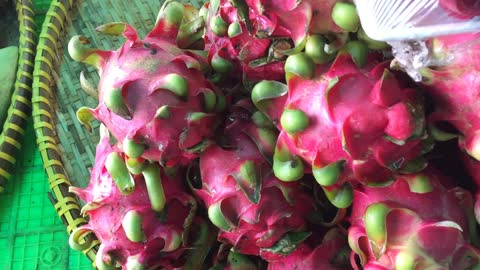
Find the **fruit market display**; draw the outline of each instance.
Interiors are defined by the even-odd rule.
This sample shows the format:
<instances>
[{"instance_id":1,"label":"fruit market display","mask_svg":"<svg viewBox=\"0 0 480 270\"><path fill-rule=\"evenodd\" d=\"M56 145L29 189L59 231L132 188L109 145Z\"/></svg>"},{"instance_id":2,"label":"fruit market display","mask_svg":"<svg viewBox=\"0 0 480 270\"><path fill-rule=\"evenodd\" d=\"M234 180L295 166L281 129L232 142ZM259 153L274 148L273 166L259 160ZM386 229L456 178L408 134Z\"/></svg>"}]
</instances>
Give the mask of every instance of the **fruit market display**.
<instances>
[{"instance_id":1,"label":"fruit market display","mask_svg":"<svg viewBox=\"0 0 480 270\"><path fill-rule=\"evenodd\" d=\"M388 44L370 39L362 29L353 3L333 0L211 0L199 9L174 1L165 1L154 27L145 37L140 37L132 26L122 22L108 23L97 28L99 35L122 35L126 42L116 50L95 49L88 44L88 37L74 35L67 47L72 59L95 67L100 77L97 89L87 88L89 93L99 98L97 108L80 107L76 117L90 130L90 121L99 121L101 136L88 188L71 188L85 203L82 212L90 222L71 233L71 247L80 251L88 245L81 236L93 232L101 242L95 263L99 269L265 269L274 270L297 269L409 269L480 269L478 226L480 218L480 112L480 32L433 38L425 42L430 64L419 69L422 81L413 81L396 61ZM440 1L442 5L461 17L479 13L477 1Z\"/></svg>"}]
</instances>

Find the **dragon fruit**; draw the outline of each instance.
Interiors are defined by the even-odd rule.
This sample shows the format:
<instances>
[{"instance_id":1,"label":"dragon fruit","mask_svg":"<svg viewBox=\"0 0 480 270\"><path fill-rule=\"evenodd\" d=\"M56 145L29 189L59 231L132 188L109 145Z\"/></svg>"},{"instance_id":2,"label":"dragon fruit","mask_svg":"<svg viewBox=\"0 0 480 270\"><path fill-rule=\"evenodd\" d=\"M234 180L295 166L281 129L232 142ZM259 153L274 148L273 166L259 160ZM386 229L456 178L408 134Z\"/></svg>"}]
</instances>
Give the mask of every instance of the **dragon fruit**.
<instances>
[{"instance_id":1,"label":"dragon fruit","mask_svg":"<svg viewBox=\"0 0 480 270\"><path fill-rule=\"evenodd\" d=\"M480 16L480 0L439 0L439 5L444 9L451 15L457 18L464 19L469 19L476 16Z\"/></svg>"},{"instance_id":2,"label":"dragon fruit","mask_svg":"<svg viewBox=\"0 0 480 270\"><path fill-rule=\"evenodd\" d=\"M435 38L435 39L429 42L433 63L437 62L438 66L427 67L421 70L424 81L425 89L432 98L435 107L433 113L428 116L428 120L432 125L432 135L438 140L448 140L457 137L457 134L452 134L451 130L443 129L445 121L453 126L460 134L459 141L460 147L476 159L480 161L480 129L478 112L480 108L477 101L480 96L480 80L478 79L480 75L480 33L474 34L466 34Z\"/></svg>"},{"instance_id":3,"label":"dragon fruit","mask_svg":"<svg viewBox=\"0 0 480 270\"><path fill-rule=\"evenodd\" d=\"M471 190L475 195L475 200L474 211L477 222L478 223L480 223L480 162L477 160L465 154L464 153L461 157L464 163L466 169L468 173L471 177L472 178L475 185L475 188Z\"/></svg>"},{"instance_id":4,"label":"dragon fruit","mask_svg":"<svg viewBox=\"0 0 480 270\"><path fill-rule=\"evenodd\" d=\"M86 202L81 212L88 217L88 223L73 231L70 237L71 248L85 251L95 247L93 233L101 241L95 263L99 269L208 269L212 270L361 269L480 269L480 252L477 231L480 218L480 196L479 187L480 149L477 137L477 100L480 95L479 33L437 38L427 42L431 66L418 71L423 75L422 89L403 72L395 69L384 50L387 45L370 39L361 30L355 7L350 1L215 0L205 4L201 10L169 0L162 7L153 30L142 40L133 27L125 23L111 23L96 28L101 33L125 36L126 42L116 51L86 48L87 38L75 35L68 46L72 59L96 66L100 76L97 92L87 89L100 100L96 109L82 108L77 112L78 119L91 130L89 121L95 118L101 122L100 139L89 185L85 189L72 187L70 191ZM474 180L447 177L447 169L435 169L432 164L448 163L451 158L463 163ZM453 13L472 14L464 7L477 1L443 1L439 3ZM462 156L445 157L441 148L448 143L460 151L456 141L450 140L458 137ZM471 195L476 192L476 206Z\"/></svg>"},{"instance_id":5,"label":"dragon fruit","mask_svg":"<svg viewBox=\"0 0 480 270\"><path fill-rule=\"evenodd\" d=\"M160 162L164 166L186 165L210 142L217 119L217 111L222 110L222 96L212 84L208 82L203 73L203 59L191 50L183 50L177 47L177 43L181 43L185 46L197 43L198 35L185 33L180 31L190 18L182 15L197 12L192 7L175 2L167 1L160 12L158 21L153 29L143 40L139 39L137 32L130 25L123 23L111 23L96 28L100 32L113 35L123 35L127 40L118 51L107 51L82 46L89 41L84 37L74 36L69 43L69 53L74 60L94 65L99 70L100 78L98 87L99 97L99 105L95 110L83 108L79 110L78 115L81 122L88 124L91 114L105 125L122 145L122 150L134 161L141 158Z\"/></svg>"},{"instance_id":6,"label":"dragon fruit","mask_svg":"<svg viewBox=\"0 0 480 270\"><path fill-rule=\"evenodd\" d=\"M345 252L345 247L348 247L346 236L337 228L332 228L324 235L320 243L315 243L312 245L303 242L296 250L284 258L269 263L268 270L288 270L293 269L314 270L318 269L331 270L349 269L347 260L343 260L342 256ZM345 256L348 259L348 256Z\"/></svg>"},{"instance_id":7,"label":"dragon fruit","mask_svg":"<svg viewBox=\"0 0 480 270\"><path fill-rule=\"evenodd\" d=\"M274 40L267 37L255 36L252 32L252 25L256 22L257 18L248 18L248 7L241 1L219 0L218 4L207 2L204 7L208 13L205 19L208 26L205 36L206 48L208 51L208 57L213 69L224 77L229 77L236 81L242 80L249 81L258 81L263 79L280 80L284 77L283 60L283 56L277 51L290 49L291 45L287 40Z\"/></svg>"},{"instance_id":8,"label":"dragon fruit","mask_svg":"<svg viewBox=\"0 0 480 270\"><path fill-rule=\"evenodd\" d=\"M313 199L304 189L300 183L286 183L279 180L273 175L269 161L275 144L276 134L268 125L268 120L258 112L252 113L253 105L244 99L238 102L230 115L225 128L226 137L221 145L213 145L201 154L199 162L199 175L189 174L190 183L195 195L207 206L209 219L220 229L218 236L219 241L232 245L235 252L252 255L258 255L268 261L280 258L294 250L296 246L309 236L307 229L307 218L315 212L315 205Z\"/></svg>"},{"instance_id":9,"label":"dragon fruit","mask_svg":"<svg viewBox=\"0 0 480 270\"><path fill-rule=\"evenodd\" d=\"M290 40L293 44L294 49L283 52L289 55L300 51L305 48L308 55L309 51L308 48L310 43L317 45L313 54L323 56L319 59L313 59L317 62L327 62L332 61L337 50L345 45L345 43L349 38L349 32L356 32L359 27L359 20L354 4L332 0L317 1L313 0L289 0L285 1L281 0L245 0L244 8L248 7L252 28L251 33L257 37L282 38Z\"/></svg>"},{"instance_id":10,"label":"dragon fruit","mask_svg":"<svg viewBox=\"0 0 480 270\"><path fill-rule=\"evenodd\" d=\"M471 194L467 191L458 187L447 189L444 185L451 185L450 181L433 169L428 168L421 173L401 176L392 184L384 187L369 187L363 186L355 190L353 206L350 219L351 225L349 229L349 244L352 249L352 264L357 270L357 256L364 269L474 269L480 265L480 253L471 243L476 237L476 223L472 221L473 213L466 212L473 209Z\"/></svg>"},{"instance_id":11,"label":"dragon fruit","mask_svg":"<svg viewBox=\"0 0 480 270\"><path fill-rule=\"evenodd\" d=\"M257 18L256 22L253 27L255 28L255 35L260 36L266 36L289 37L293 40L294 44L298 45L305 41L308 34L323 34L331 32L342 32L341 28L335 24L332 15L337 0L315 1L306 0L301 1L291 0L286 1L276 0L245 0L246 3L250 9L251 17Z\"/></svg>"},{"instance_id":12,"label":"dragon fruit","mask_svg":"<svg viewBox=\"0 0 480 270\"><path fill-rule=\"evenodd\" d=\"M328 197L336 207L345 208L351 204L353 192L352 185L358 181L368 184L379 184L392 180L392 174L399 171L420 170L426 165L420 154L428 150L427 144L422 142L425 136L422 98L416 90L404 87L395 77L394 73L387 68L387 62L377 62L373 56L366 62L373 67L359 69L348 54L340 53L329 69L323 65L315 65L307 55L301 53L288 57L286 66L288 85L273 81L262 81L253 87L252 98L257 107L268 115L281 131L277 143L273 160L273 170L278 178L285 181L294 181L300 179L309 168L304 166L304 162L309 165L317 181L324 189Z\"/></svg>"},{"instance_id":13,"label":"dragon fruit","mask_svg":"<svg viewBox=\"0 0 480 270\"><path fill-rule=\"evenodd\" d=\"M190 195L186 193L182 181L177 180L182 176L167 176L158 163L149 163L141 174L131 174L128 170L125 162L126 156L116 147L111 145L108 131L104 130L96 151L95 164L91 172L91 180L87 188L83 189L71 186L70 191L77 195L86 203L82 209L82 213L89 216L89 223L72 232L70 241L72 248L82 250L89 245L80 241L81 236L89 232L94 232L101 242L95 262L99 269L109 269L118 265L125 269L142 269L152 267L163 267L167 269L182 266L185 262L183 257L188 247L191 226L196 222L200 229L200 223L193 221L197 206L196 200ZM200 230L198 238L204 237L208 232L208 227Z\"/></svg>"},{"instance_id":14,"label":"dragon fruit","mask_svg":"<svg viewBox=\"0 0 480 270\"><path fill-rule=\"evenodd\" d=\"M343 33L342 29L333 22L334 18L351 28L358 28L358 20L352 19L351 12L344 12L345 8L355 7L351 4L341 3L335 6L336 1L297 1L233 0L219 0L205 4L207 29L205 37L209 58L213 68L223 76L228 75L236 79L242 79L250 84L262 80L271 80L282 81L284 77L284 61L287 55L305 48L307 54L311 54L316 62L323 63L333 60L337 47L343 46L348 38L348 33ZM343 34L337 36L338 32ZM356 16L356 11L352 14Z\"/></svg>"}]
</instances>

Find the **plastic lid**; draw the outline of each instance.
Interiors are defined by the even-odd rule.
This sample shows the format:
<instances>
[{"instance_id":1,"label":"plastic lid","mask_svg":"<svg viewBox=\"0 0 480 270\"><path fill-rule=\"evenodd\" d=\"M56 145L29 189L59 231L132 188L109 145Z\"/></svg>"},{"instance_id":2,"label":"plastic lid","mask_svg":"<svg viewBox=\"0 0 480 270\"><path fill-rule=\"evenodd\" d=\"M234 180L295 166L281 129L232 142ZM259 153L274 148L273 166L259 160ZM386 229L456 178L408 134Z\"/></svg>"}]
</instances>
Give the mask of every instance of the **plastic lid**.
<instances>
[{"instance_id":1,"label":"plastic lid","mask_svg":"<svg viewBox=\"0 0 480 270\"><path fill-rule=\"evenodd\" d=\"M411 40L421 40L437 36L480 31L480 0L469 1L465 0L355 0L362 26L368 36L375 40L388 41Z\"/></svg>"}]
</instances>

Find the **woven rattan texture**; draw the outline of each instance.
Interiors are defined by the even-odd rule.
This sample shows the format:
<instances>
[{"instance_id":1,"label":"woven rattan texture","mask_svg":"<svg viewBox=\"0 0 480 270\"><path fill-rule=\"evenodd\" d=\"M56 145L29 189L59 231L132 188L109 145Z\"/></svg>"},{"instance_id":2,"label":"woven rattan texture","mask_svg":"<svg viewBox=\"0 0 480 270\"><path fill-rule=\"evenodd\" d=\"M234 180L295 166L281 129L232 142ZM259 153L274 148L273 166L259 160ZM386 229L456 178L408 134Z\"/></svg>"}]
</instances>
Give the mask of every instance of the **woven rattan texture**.
<instances>
[{"instance_id":1,"label":"woven rattan texture","mask_svg":"<svg viewBox=\"0 0 480 270\"><path fill-rule=\"evenodd\" d=\"M3 191L6 181L12 178L12 172L16 163L16 158L21 148L21 143L24 135L27 122L31 112L32 80L32 76L34 65L33 59L35 58L37 41L33 5L30 0L18 0L16 6L18 25L18 35L19 59L16 80L7 118L3 126L0 136L0 192ZM12 26L4 28L10 29L7 32L11 31Z\"/></svg>"},{"instance_id":2,"label":"woven rattan texture","mask_svg":"<svg viewBox=\"0 0 480 270\"><path fill-rule=\"evenodd\" d=\"M115 38L99 34L94 29L99 25L115 21L128 22L138 30L140 36L144 36L153 26L159 9L163 1L155 0L100 0L96 1L90 0L77 1L69 0L58 0L52 2L41 31L35 62L33 106L34 127L37 135L37 142L48 177L51 190L51 200L58 214L66 226L69 233L86 222L80 214L78 201L74 195L68 192L68 187L72 185L84 187L88 183L89 173L88 168L92 166L96 144L98 140L98 123L93 124L94 130L91 135L76 119L76 110L83 106L95 107L98 103L95 99L89 96L81 90L79 78L80 72L84 71L86 78L95 84L99 81L95 70L81 63L74 62L66 52L68 42L72 36L80 34L90 38L90 46L106 49L116 49L123 43L122 38ZM89 249L83 251L93 261L95 253L95 247L98 241L93 241ZM190 3L198 7L198 2Z\"/></svg>"}]
</instances>

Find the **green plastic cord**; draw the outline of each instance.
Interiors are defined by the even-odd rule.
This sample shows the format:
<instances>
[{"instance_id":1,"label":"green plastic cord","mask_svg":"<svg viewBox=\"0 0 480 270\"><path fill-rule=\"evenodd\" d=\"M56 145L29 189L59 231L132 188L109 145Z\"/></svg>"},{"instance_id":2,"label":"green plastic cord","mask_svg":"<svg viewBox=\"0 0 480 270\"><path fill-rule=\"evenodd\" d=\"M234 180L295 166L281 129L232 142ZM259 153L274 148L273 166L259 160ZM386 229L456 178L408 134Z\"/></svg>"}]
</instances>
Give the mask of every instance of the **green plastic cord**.
<instances>
[{"instance_id":1,"label":"green plastic cord","mask_svg":"<svg viewBox=\"0 0 480 270\"><path fill-rule=\"evenodd\" d=\"M57 44L73 5L74 0L53 0L48 10L40 32L35 61L35 67L33 75L33 95L32 99L33 111L32 113L35 133L37 138L37 142L47 176L51 191L50 198L58 215L64 223L69 234L86 223L80 212L80 207L76 198L73 194L68 191L71 184L61 159L61 153L58 147L58 139L56 135L54 120L55 110L54 106L55 94L53 86L55 82L53 75L55 69L58 65ZM94 263L99 241L95 239L91 242L90 246L85 248L82 252Z\"/></svg>"},{"instance_id":2,"label":"green plastic cord","mask_svg":"<svg viewBox=\"0 0 480 270\"><path fill-rule=\"evenodd\" d=\"M18 18L20 35L19 42L19 60L14 91L12 95L12 100L8 111L8 115L0 135L0 192L3 192L7 181L12 177L16 162L16 158L21 148L21 143L25 133L27 122L31 112L32 82L32 74L34 67L33 59L35 58L35 50L37 42L36 27L34 19L35 15L32 2L29 0L18 0L16 3L16 9Z\"/></svg>"}]
</instances>

